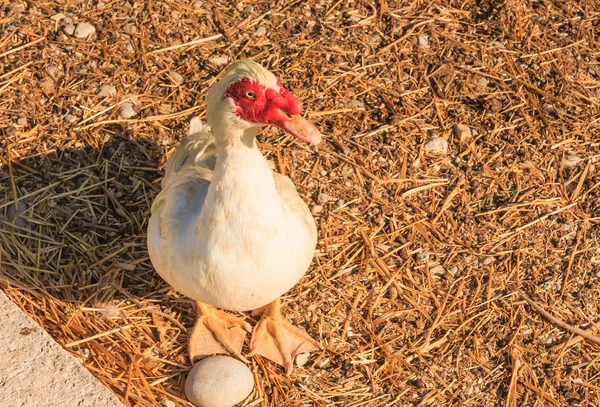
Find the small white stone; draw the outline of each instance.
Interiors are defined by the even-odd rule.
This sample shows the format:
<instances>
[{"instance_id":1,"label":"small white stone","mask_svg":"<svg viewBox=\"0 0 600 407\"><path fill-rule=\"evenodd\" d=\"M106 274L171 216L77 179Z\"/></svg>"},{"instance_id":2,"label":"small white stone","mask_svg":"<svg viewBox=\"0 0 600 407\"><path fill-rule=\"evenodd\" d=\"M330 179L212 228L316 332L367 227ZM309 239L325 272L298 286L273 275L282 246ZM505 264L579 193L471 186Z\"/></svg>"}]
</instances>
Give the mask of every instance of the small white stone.
<instances>
[{"instance_id":1,"label":"small white stone","mask_svg":"<svg viewBox=\"0 0 600 407\"><path fill-rule=\"evenodd\" d=\"M296 365L301 368L304 367L307 362L309 358L310 353L301 353L296 356L295 361Z\"/></svg>"},{"instance_id":2,"label":"small white stone","mask_svg":"<svg viewBox=\"0 0 600 407\"><path fill-rule=\"evenodd\" d=\"M484 266L488 266L492 264L495 260L496 259L492 256L488 256L483 259L482 264Z\"/></svg>"},{"instance_id":3,"label":"small white stone","mask_svg":"<svg viewBox=\"0 0 600 407\"><path fill-rule=\"evenodd\" d=\"M184 79L181 75L176 72L172 71L170 72L170 76L175 83L179 85L179 84L183 83Z\"/></svg>"},{"instance_id":4,"label":"small white stone","mask_svg":"<svg viewBox=\"0 0 600 407\"><path fill-rule=\"evenodd\" d=\"M26 126L28 122L26 117L19 117L17 120L17 124L21 126Z\"/></svg>"},{"instance_id":5,"label":"small white stone","mask_svg":"<svg viewBox=\"0 0 600 407\"><path fill-rule=\"evenodd\" d=\"M567 168L572 168L578 165L581 160L578 156L570 154L569 155L565 155L563 159L563 166Z\"/></svg>"},{"instance_id":6,"label":"small white stone","mask_svg":"<svg viewBox=\"0 0 600 407\"><path fill-rule=\"evenodd\" d=\"M174 19L180 19L181 17L181 13L177 11L172 11L171 13L171 17Z\"/></svg>"},{"instance_id":7,"label":"small white stone","mask_svg":"<svg viewBox=\"0 0 600 407\"><path fill-rule=\"evenodd\" d=\"M317 367L322 368L324 368L329 364L330 360L328 357L324 357L317 363Z\"/></svg>"},{"instance_id":8,"label":"small white stone","mask_svg":"<svg viewBox=\"0 0 600 407\"><path fill-rule=\"evenodd\" d=\"M490 82L487 78L483 77L479 79L479 83L483 86L488 86Z\"/></svg>"},{"instance_id":9,"label":"small white stone","mask_svg":"<svg viewBox=\"0 0 600 407\"><path fill-rule=\"evenodd\" d=\"M73 35L75 30L75 26L74 25L69 23L70 24L66 24L63 28L63 32L68 35L71 36Z\"/></svg>"},{"instance_id":10,"label":"small white stone","mask_svg":"<svg viewBox=\"0 0 600 407\"><path fill-rule=\"evenodd\" d=\"M436 265L430 269L430 273L435 276L440 276L444 274L445 272L444 267L441 265Z\"/></svg>"},{"instance_id":11,"label":"small white stone","mask_svg":"<svg viewBox=\"0 0 600 407\"><path fill-rule=\"evenodd\" d=\"M16 206L14 202L8 205L7 212L7 216L9 221L13 222L16 226L24 228L27 227L28 223L22 216L28 208L28 205L24 201L20 200Z\"/></svg>"},{"instance_id":12,"label":"small white stone","mask_svg":"<svg viewBox=\"0 0 600 407\"><path fill-rule=\"evenodd\" d=\"M428 38L424 35L420 35L418 36L417 37L417 44L420 48L425 49L429 49L430 47Z\"/></svg>"},{"instance_id":13,"label":"small white stone","mask_svg":"<svg viewBox=\"0 0 600 407\"><path fill-rule=\"evenodd\" d=\"M192 5L192 7L197 8L201 8L203 4L203 2L201 1L194 1Z\"/></svg>"},{"instance_id":14,"label":"small white stone","mask_svg":"<svg viewBox=\"0 0 600 407\"><path fill-rule=\"evenodd\" d=\"M55 65L48 65L46 69L47 74L54 77L58 71L58 67Z\"/></svg>"},{"instance_id":15,"label":"small white stone","mask_svg":"<svg viewBox=\"0 0 600 407\"><path fill-rule=\"evenodd\" d=\"M166 407L176 407L176 405L173 401L165 399L163 399L159 401L159 404Z\"/></svg>"},{"instance_id":16,"label":"small white stone","mask_svg":"<svg viewBox=\"0 0 600 407\"><path fill-rule=\"evenodd\" d=\"M111 97L116 95L116 88L111 85L105 84L101 86L100 86L97 92L97 96L104 97Z\"/></svg>"},{"instance_id":17,"label":"small white stone","mask_svg":"<svg viewBox=\"0 0 600 407\"><path fill-rule=\"evenodd\" d=\"M130 34L134 34L137 33L137 28L135 24L131 23L127 24L123 27L126 32Z\"/></svg>"},{"instance_id":18,"label":"small white stone","mask_svg":"<svg viewBox=\"0 0 600 407\"><path fill-rule=\"evenodd\" d=\"M254 385L253 376L249 368L242 362L228 356L212 356L206 358L195 364L188 375L185 385L185 393L188 400L198 407L231 407L245 399L252 392Z\"/></svg>"},{"instance_id":19,"label":"small white stone","mask_svg":"<svg viewBox=\"0 0 600 407\"><path fill-rule=\"evenodd\" d=\"M367 42L368 42L372 44L376 44L380 42L381 41L381 37L378 35L375 35L367 37Z\"/></svg>"},{"instance_id":20,"label":"small white stone","mask_svg":"<svg viewBox=\"0 0 600 407\"><path fill-rule=\"evenodd\" d=\"M311 213L314 215L321 213L323 210L323 206L319 205L313 205L311 209Z\"/></svg>"},{"instance_id":21,"label":"small white stone","mask_svg":"<svg viewBox=\"0 0 600 407\"><path fill-rule=\"evenodd\" d=\"M80 39L88 38L88 37L96 32L96 28L92 25L88 23L84 22L78 24L77 25L74 31L73 36Z\"/></svg>"},{"instance_id":22,"label":"small white stone","mask_svg":"<svg viewBox=\"0 0 600 407\"><path fill-rule=\"evenodd\" d=\"M330 196L324 193L319 193L317 198L317 202L321 205L322 205L334 199L330 197Z\"/></svg>"},{"instance_id":23,"label":"small white stone","mask_svg":"<svg viewBox=\"0 0 600 407\"><path fill-rule=\"evenodd\" d=\"M46 77L47 78L43 78L40 82L40 87L42 91L46 94L52 93L54 91L55 85L54 81L52 78Z\"/></svg>"},{"instance_id":24,"label":"small white stone","mask_svg":"<svg viewBox=\"0 0 600 407\"><path fill-rule=\"evenodd\" d=\"M77 117L71 114L69 114L64 117L64 120L70 123L72 123L76 121L77 119Z\"/></svg>"},{"instance_id":25,"label":"small white stone","mask_svg":"<svg viewBox=\"0 0 600 407\"><path fill-rule=\"evenodd\" d=\"M133 104L129 103L124 103L120 108L118 112L119 116L124 119L128 119L133 117L137 114L133 107Z\"/></svg>"},{"instance_id":26,"label":"small white stone","mask_svg":"<svg viewBox=\"0 0 600 407\"><path fill-rule=\"evenodd\" d=\"M471 138L471 131L470 129L467 125L456 123L453 128L455 134L459 139L462 143L463 142Z\"/></svg>"},{"instance_id":27,"label":"small white stone","mask_svg":"<svg viewBox=\"0 0 600 407\"><path fill-rule=\"evenodd\" d=\"M416 258L420 263L424 264L428 263L430 258L430 254L427 250L421 249L416 253Z\"/></svg>"},{"instance_id":28,"label":"small white stone","mask_svg":"<svg viewBox=\"0 0 600 407\"><path fill-rule=\"evenodd\" d=\"M546 105L544 108L545 111L549 114L553 115L557 115L557 109L552 105Z\"/></svg>"},{"instance_id":29,"label":"small white stone","mask_svg":"<svg viewBox=\"0 0 600 407\"><path fill-rule=\"evenodd\" d=\"M65 18L65 14L63 13L58 13L50 17L53 21L58 22L64 18Z\"/></svg>"},{"instance_id":30,"label":"small white stone","mask_svg":"<svg viewBox=\"0 0 600 407\"><path fill-rule=\"evenodd\" d=\"M254 33L254 37L260 37L265 35L267 31L266 28L267 27L261 26L260 25Z\"/></svg>"},{"instance_id":31,"label":"small white stone","mask_svg":"<svg viewBox=\"0 0 600 407\"><path fill-rule=\"evenodd\" d=\"M498 41L492 41L488 44L492 47L495 47L501 49L506 49L506 46L502 43Z\"/></svg>"},{"instance_id":32,"label":"small white stone","mask_svg":"<svg viewBox=\"0 0 600 407\"><path fill-rule=\"evenodd\" d=\"M458 271L458 267L454 265L448 269L448 273L452 276L455 276Z\"/></svg>"},{"instance_id":33,"label":"small white stone","mask_svg":"<svg viewBox=\"0 0 600 407\"><path fill-rule=\"evenodd\" d=\"M356 99L352 99L351 101L350 99L349 106L352 108L358 109L360 108L364 108L364 103Z\"/></svg>"},{"instance_id":34,"label":"small white stone","mask_svg":"<svg viewBox=\"0 0 600 407\"><path fill-rule=\"evenodd\" d=\"M225 55L223 56L215 57L210 59L209 62L216 65L224 65L228 63L229 61L229 57Z\"/></svg>"},{"instance_id":35,"label":"small white stone","mask_svg":"<svg viewBox=\"0 0 600 407\"><path fill-rule=\"evenodd\" d=\"M448 150L448 143L446 139L439 137L434 137L425 143L424 149L426 153L435 154L446 154Z\"/></svg>"}]
</instances>

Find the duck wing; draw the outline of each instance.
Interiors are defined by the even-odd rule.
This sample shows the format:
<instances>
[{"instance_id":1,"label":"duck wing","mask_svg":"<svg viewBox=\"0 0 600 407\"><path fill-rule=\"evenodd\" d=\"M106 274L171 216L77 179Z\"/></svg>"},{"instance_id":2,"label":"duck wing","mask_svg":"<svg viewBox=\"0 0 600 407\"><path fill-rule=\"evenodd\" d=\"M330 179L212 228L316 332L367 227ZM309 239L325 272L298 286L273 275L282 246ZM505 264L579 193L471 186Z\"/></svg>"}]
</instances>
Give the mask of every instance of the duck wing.
<instances>
[{"instance_id":1,"label":"duck wing","mask_svg":"<svg viewBox=\"0 0 600 407\"><path fill-rule=\"evenodd\" d=\"M209 126L202 123L199 118L193 118L190 124L189 135L167 161L165 175L161 183L162 189L154 201L152 206L148 229L148 248L151 260L158 273L168 281L167 273L171 273L168 259L179 254L171 252L176 250L183 254L189 252L192 241L185 238L196 224L202 210L208 191L216 161L216 143Z\"/></svg>"}]
</instances>

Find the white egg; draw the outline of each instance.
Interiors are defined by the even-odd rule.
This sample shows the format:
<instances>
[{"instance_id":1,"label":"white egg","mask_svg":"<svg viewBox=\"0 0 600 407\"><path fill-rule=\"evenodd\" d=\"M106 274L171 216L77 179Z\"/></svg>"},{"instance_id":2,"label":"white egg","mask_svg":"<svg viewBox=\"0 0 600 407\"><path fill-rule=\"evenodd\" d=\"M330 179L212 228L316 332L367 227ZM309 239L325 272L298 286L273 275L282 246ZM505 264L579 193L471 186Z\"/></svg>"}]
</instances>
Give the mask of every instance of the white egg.
<instances>
[{"instance_id":1,"label":"white egg","mask_svg":"<svg viewBox=\"0 0 600 407\"><path fill-rule=\"evenodd\" d=\"M243 362L228 356L210 356L196 363L188 374L185 385L185 392L188 400L198 407L231 407L242 401L252 392L254 385L253 375L250 370Z\"/></svg>"}]
</instances>

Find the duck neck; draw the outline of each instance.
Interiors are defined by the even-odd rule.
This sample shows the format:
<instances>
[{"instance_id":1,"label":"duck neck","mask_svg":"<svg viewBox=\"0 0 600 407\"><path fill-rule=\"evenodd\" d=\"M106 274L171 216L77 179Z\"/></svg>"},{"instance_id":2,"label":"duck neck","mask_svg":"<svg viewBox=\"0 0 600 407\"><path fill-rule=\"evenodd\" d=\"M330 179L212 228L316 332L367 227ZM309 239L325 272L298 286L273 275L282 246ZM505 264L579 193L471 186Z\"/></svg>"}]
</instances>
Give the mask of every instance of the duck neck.
<instances>
[{"instance_id":1,"label":"duck neck","mask_svg":"<svg viewBox=\"0 0 600 407\"><path fill-rule=\"evenodd\" d=\"M276 188L272 171L261 153L258 149L255 140L256 128L244 129L239 129L237 134L232 134L231 128L228 134L216 134L217 144L217 160L207 198L207 203L226 211L229 218L233 212L245 217L263 217L272 218L283 211L280 198Z\"/></svg>"}]
</instances>

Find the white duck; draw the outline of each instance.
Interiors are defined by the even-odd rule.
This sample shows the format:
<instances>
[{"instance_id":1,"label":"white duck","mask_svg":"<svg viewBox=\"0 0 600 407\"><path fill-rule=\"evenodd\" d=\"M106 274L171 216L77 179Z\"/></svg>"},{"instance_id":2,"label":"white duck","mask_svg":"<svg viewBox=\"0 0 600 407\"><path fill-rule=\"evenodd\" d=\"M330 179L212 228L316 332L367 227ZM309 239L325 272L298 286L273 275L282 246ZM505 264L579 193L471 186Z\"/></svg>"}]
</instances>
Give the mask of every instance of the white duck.
<instances>
[{"instance_id":1,"label":"white duck","mask_svg":"<svg viewBox=\"0 0 600 407\"><path fill-rule=\"evenodd\" d=\"M198 118L191 120L189 136L168 161L161 191L152 206L148 230L148 247L151 260L158 273L174 288L197 302L200 315L190 336L188 348L191 359L225 351L246 362L241 350L246 332L251 332L251 326L242 319L215 309L219 307L233 311L257 310L263 314L253 333L248 356L259 354L283 366L289 375L295 354L317 350L322 346L300 329L287 322L280 314L279 297L295 285L308 269L315 250L317 235L314 220L289 178L273 172L258 149L255 141L256 129L266 124L273 124L302 140L315 144L320 143L321 135L316 127L301 117L302 103L280 84L273 74L254 61L244 60L232 64L219 82L210 89L207 96L207 127Z\"/></svg>"}]
</instances>

